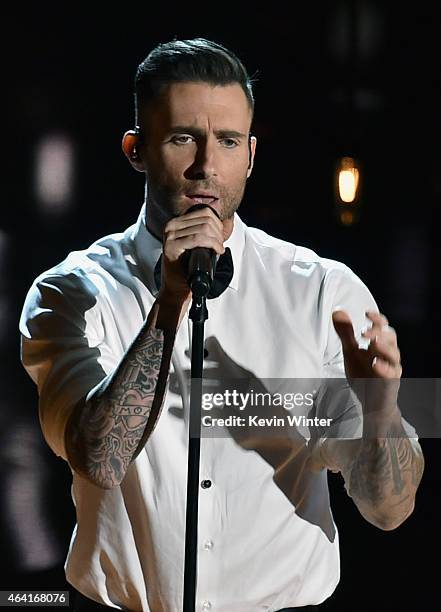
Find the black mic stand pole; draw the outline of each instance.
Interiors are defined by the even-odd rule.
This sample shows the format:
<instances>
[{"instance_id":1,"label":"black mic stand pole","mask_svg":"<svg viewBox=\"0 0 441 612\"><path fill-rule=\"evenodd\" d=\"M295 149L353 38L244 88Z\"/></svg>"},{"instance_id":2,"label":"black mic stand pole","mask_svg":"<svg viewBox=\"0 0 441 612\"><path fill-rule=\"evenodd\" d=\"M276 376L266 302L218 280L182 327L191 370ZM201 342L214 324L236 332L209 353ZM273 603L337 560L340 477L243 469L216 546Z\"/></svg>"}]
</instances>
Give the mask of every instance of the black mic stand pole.
<instances>
[{"instance_id":1,"label":"black mic stand pole","mask_svg":"<svg viewBox=\"0 0 441 612\"><path fill-rule=\"evenodd\" d=\"M198 274L192 284L193 297L189 317L193 321L192 340L190 405L187 492L185 550L183 612L195 612L197 581L198 512L200 454L201 420L202 386L204 345L204 325L208 315L206 304L206 296L210 288L211 281L206 276L198 278Z\"/></svg>"}]
</instances>

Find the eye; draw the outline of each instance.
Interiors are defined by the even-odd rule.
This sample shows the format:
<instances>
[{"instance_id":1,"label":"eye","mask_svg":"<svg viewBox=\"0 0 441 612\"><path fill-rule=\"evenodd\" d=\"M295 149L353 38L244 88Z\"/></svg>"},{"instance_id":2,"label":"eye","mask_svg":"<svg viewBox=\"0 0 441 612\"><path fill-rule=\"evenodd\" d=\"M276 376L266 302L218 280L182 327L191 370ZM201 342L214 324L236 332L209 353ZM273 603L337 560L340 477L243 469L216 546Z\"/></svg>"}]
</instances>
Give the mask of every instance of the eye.
<instances>
[{"instance_id":1,"label":"eye","mask_svg":"<svg viewBox=\"0 0 441 612\"><path fill-rule=\"evenodd\" d=\"M189 144L187 143L190 141L194 139L190 136L186 135L181 135L183 136L174 136L171 140L174 144L181 145Z\"/></svg>"},{"instance_id":2,"label":"eye","mask_svg":"<svg viewBox=\"0 0 441 612\"><path fill-rule=\"evenodd\" d=\"M237 142L230 138L225 138L221 140L221 142L225 143L226 148L234 148L239 145L238 144Z\"/></svg>"}]
</instances>

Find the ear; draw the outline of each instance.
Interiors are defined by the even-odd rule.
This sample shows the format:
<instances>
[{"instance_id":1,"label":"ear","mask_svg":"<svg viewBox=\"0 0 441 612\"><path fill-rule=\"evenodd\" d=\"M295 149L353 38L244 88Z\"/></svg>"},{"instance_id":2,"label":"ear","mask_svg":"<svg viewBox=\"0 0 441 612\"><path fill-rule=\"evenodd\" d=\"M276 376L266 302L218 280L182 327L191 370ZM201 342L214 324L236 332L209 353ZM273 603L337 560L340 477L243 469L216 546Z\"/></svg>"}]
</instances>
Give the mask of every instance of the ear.
<instances>
[{"instance_id":1,"label":"ear","mask_svg":"<svg viewBox=\"0 0 441 612\"><path fill-rule=\"evenodd\" d=\"M250 135L249 142L249 164L247 172L247 178L249 178L252 172L254 164L254 158L256 149L257 141L256 137Z\"/></svg>"},{"instance_id":2,"label":"ear","mask_svg":"<svg viewBox=\"0 0 441 612\"><path fill-rule=\"evenodd\" d=\"M144 163L140 155L139 146L139 134L137 130L129 130L123 135L122 144L122 149L127 158L134 169L140 172L144 172L145 168Z\"/></svg>"}]
</instances>

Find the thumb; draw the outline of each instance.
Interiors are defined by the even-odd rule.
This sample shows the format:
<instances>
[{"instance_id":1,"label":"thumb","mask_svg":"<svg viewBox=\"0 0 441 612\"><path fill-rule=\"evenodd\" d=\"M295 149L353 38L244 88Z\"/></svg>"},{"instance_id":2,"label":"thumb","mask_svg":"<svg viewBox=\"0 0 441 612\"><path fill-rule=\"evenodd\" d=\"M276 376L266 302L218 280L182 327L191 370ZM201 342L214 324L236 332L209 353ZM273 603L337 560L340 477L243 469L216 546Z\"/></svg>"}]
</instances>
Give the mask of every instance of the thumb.
<instances>
[{"instance_id":1,"label":"thumb","mask_svg":"<svg viewBox=\"0 0 441 612\"><path fill-rule=\"evenodd\" d=\"M358 348L358 344L355 337L352 322L348 314L343 310L338 309L332 312L332 318L335 330L340 338L344 350L349 349Z\"/></svg>"}]
</instances>

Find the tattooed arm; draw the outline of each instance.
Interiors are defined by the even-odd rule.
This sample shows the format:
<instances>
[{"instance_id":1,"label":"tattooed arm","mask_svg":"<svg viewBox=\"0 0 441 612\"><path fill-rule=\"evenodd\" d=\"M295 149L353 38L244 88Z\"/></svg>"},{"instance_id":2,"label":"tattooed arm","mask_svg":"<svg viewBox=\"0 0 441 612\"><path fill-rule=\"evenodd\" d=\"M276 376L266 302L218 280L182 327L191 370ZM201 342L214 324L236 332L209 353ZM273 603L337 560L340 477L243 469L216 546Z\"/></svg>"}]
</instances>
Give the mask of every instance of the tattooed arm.
<instances>
[{"instance_id":1,"label":"tattooed arm","mask_svg":"<svg viewBox=\"0 0 441 612\"><path fill-rule=\"evenodd\" d=\"M171 219L166 225L163 232L163 254L160 292L144 326L109 380L105 379L87 400L85 404L77 406L67 424L65 432L65 443L68 459L73 468L94 483L103 488L111 488L121 483L130 463L142 449L158 418L162 404L176 332L191 299L186 270L182 263L182 257L185 251L199 246L213 249L219 255L226 251L222 244L232 230L232 221L227 219L224 224L209 207L202 210L195 210Z\"/></svg>"},{"instance_id":2,"label":"tattooed arm","mask_svg":"<svg viewBox=\"0 0 441 612\"><path fill-rule=\"evenodd\" d=\"M424 460L421 448L417 440L413 438L408 438L402 424L400 411L397 407L395 414L381 423L372 421L368 430L365 425L363 439L349 440L330 438L324 440L319 449L322 466L343 474L346 489L364 518L374 525L384 530L390 530L399 526L413 511L416 492L422 477L424 466Z\"/></svg>"},{"instance_id":3,"label":"tattooed arm","mask_svg":"<svg viewBox=\"0 0 441 612\"><path fill-rule=\"evenodd\" d=\"M397 404L399 387L402 371L400 354L395 330L389 326L387 318L375 309L365 310L365 315L373 324L361 332L361 337L367 340L367 347L360 345L354 329L359 328L359 314L355 328L348 312L339 307L332 311L333 326L341 342L341 354L347 380L360 401L363 417L363 430L361 439L347 439L330 436L317 446L322 467L341 472L344 478L347 492L353 499L362 515L372 524L384 530L391 530L400 525L413 511L416 493L424 468L424 458L418 441L408 436Z\"/></svg>"},{"instance_id":4,"label":"tattooed arm","mask_svg":"<svg viewBox=\"0 0 441 612\"><path fill-rule=\"evenodd\" d=\"M176 330L185 312L188 302L177 305L158 298L140 332L111 376L106 378L85 403L77 406L66 425L65 442L69 462L73 469L96 485L106 489L119 486L131 461L139 454L156 423L162 406Z\"/></svg>"}]
</instances>

